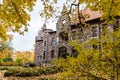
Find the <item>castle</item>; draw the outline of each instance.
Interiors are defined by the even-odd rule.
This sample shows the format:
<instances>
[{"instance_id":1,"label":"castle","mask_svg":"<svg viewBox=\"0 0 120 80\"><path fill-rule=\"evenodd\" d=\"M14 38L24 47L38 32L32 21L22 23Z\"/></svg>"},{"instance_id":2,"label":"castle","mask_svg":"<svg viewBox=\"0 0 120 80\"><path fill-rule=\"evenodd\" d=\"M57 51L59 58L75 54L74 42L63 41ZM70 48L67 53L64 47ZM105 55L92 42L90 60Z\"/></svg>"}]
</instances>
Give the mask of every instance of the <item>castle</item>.
<instances>
[{"instance_id":1,"label":"castle","mask_svg":"<svg viewBox=\"0 0 120 80\"><path fill-rule=\"evenodd\" d=\"M56 31L54 31L51 29L47 29L45 23L42 27L35 39L35 55L34 59L35 64L40 65L40 64L49 63L52 59L61 57L66 58L67 55L75 56L75 57L77 56L77 52L72 46L68 46L68 42L71 40L74 40L76 36L81 42L82 42L86 40L89 40L91 38L99 38L100 36L101 28L100 26L104 25L102 21L101 22L100 18L102 15L97 11L92 11L89 9L82 10L82 12L83 15L88 14L91 16L85 19L85 23L87 23L91 26L89 27L88 27L84 30L86 31L85 36L86 39L83 39L83 35L80 31L79 27L76 26L77 22L77 20L70 24L68 20L65 15L60 16L56 24ZM112 32L113 28L113 25L108 25L108 26L111 30ZM93 47L94 49L94 46Z\"/></svg>"}]
</instances>

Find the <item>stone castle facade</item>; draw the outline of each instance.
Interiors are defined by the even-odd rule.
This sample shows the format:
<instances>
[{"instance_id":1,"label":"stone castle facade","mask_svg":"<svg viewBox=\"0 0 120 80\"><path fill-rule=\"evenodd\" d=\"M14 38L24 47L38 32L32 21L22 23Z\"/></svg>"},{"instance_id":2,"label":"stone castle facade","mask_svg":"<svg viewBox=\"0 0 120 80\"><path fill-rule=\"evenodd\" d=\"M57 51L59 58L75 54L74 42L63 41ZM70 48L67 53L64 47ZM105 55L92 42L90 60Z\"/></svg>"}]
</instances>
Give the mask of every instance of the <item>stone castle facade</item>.
<instances>
[{"instance_id":1,"label":"stone castle facade","mask_svg":"<svg viewBox=\"0 0 120 80\"><path fill-rule=\"evenodd\" d=\"M85 9L87 10L82 10L82 13L83 15L88 14L90 15L90 17L85 19L85 22L89 24L91 26L85 29L86 32L85 35L86 35L84 40L83 38L83 34L80 31L79 27L75 26L76 22L71 24L69 23L67 22L69 22L67 18L66 17L62 15L58 20L56 24L56 31L54 31L51 29L47 29L45 24L44 24L36 37L35 42L35 55L34 59L35 61L34 62L39 65L46 63L49 63L52 59L60 57L66 58L67 55L76 56L77 56L77 51L73 49L73 47L72 46L68 46L68 42L71 40L74 40L76 36L81 42L82 42L86 40L89 40L91 38L98 38L100 37L101 27L99 26L105 25L100 20L101 14L97 11L92 11L89 9ZM108 26L111 30L112 32L113 28L113 25L108 25Z\"/></svg>"}]
</instances>

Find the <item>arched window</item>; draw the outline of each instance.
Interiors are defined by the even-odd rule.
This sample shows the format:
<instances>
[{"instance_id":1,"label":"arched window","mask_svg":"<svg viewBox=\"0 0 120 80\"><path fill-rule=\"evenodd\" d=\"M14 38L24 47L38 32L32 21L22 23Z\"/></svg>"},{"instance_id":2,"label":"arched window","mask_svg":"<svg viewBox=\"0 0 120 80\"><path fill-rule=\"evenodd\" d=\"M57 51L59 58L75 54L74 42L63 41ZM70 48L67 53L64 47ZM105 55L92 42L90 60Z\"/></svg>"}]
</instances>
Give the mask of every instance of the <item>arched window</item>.
<instances>
[{"instance_id":1,"label":"arched window","mask_svg":"<svg viewBox=\"0 0 120 80\"><path fill-rule=\"evenodd\" d=\"M60 57L67 58L65 57L69 55L67 52L67 48L64 46L63 46L59 48L58 51L58 57Z\"/></svg>"}]
</instances>

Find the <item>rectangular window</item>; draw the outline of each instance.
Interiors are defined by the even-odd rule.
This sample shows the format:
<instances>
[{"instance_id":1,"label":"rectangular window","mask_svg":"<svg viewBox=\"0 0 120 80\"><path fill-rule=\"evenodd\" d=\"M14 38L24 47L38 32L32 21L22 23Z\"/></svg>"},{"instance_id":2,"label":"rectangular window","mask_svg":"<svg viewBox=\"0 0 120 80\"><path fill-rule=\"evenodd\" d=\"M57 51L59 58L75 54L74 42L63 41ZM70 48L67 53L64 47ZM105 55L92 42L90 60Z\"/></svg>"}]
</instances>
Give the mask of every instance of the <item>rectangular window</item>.
<instances>
[{"instance_id":1,"label":"rectangular window","mask_svg":"<svg viewBox=\"0 0 120 80\"><path fill-rule=\"evenodd\" d=\"M93 25L92 28L92 37L97 37L98 35L98 29L97 25Z\"/></svg>"},{"instance_id":2,"label":"rectangular window","mask_svg":"<svg viewBox=\"0 0 120 80\"><path fill-rule=\"evenodd\" d=\"M54 58L54 50L52 50L51 53L51 58Z\"/></svg>"},{"instance_id":3,"label":"rectangular window","mask_svg":"<svg viewBox=\"0 0 120 80\"><path fill-rule=\"evenodd\" d=\"M54 38L52 38L51 45L56 45L56 39Z\"/></svg>"},{"instance_id":4,"label":"rectangular window","mask_svg":"<svg viewBox=\"0 0 120 80\"><path fill-rule=\"evenodd\" d=\"M44 50L43 59L45 59L46 50L45 52Z\"/></svg>"}]
</instances>

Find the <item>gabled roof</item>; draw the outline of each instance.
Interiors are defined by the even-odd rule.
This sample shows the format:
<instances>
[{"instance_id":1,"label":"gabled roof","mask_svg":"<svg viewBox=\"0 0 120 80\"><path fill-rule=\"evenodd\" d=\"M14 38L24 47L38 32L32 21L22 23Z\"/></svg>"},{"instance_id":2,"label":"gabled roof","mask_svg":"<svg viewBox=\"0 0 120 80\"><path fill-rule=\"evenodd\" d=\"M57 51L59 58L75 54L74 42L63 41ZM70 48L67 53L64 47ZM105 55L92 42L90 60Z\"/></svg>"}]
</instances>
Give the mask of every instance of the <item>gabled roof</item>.
<instances>
[{"instance_id":1,"label":"gabled roof","mask_svg":"<svg viewBox=\"0 0 120 80\"><path fill-rule=\"evenodd\" d=\"M82 14L85 18L85 22L93 20L98 19L102 17L102 13L101 15L100 11L92 11L91 9L87 8L88 9L84 9L79 12L82 13ZM75 16L77 20L75 20L71 21L72 26L73 24L77 24L78 22L78 15Z\"/></svg>"}]
</instances>

